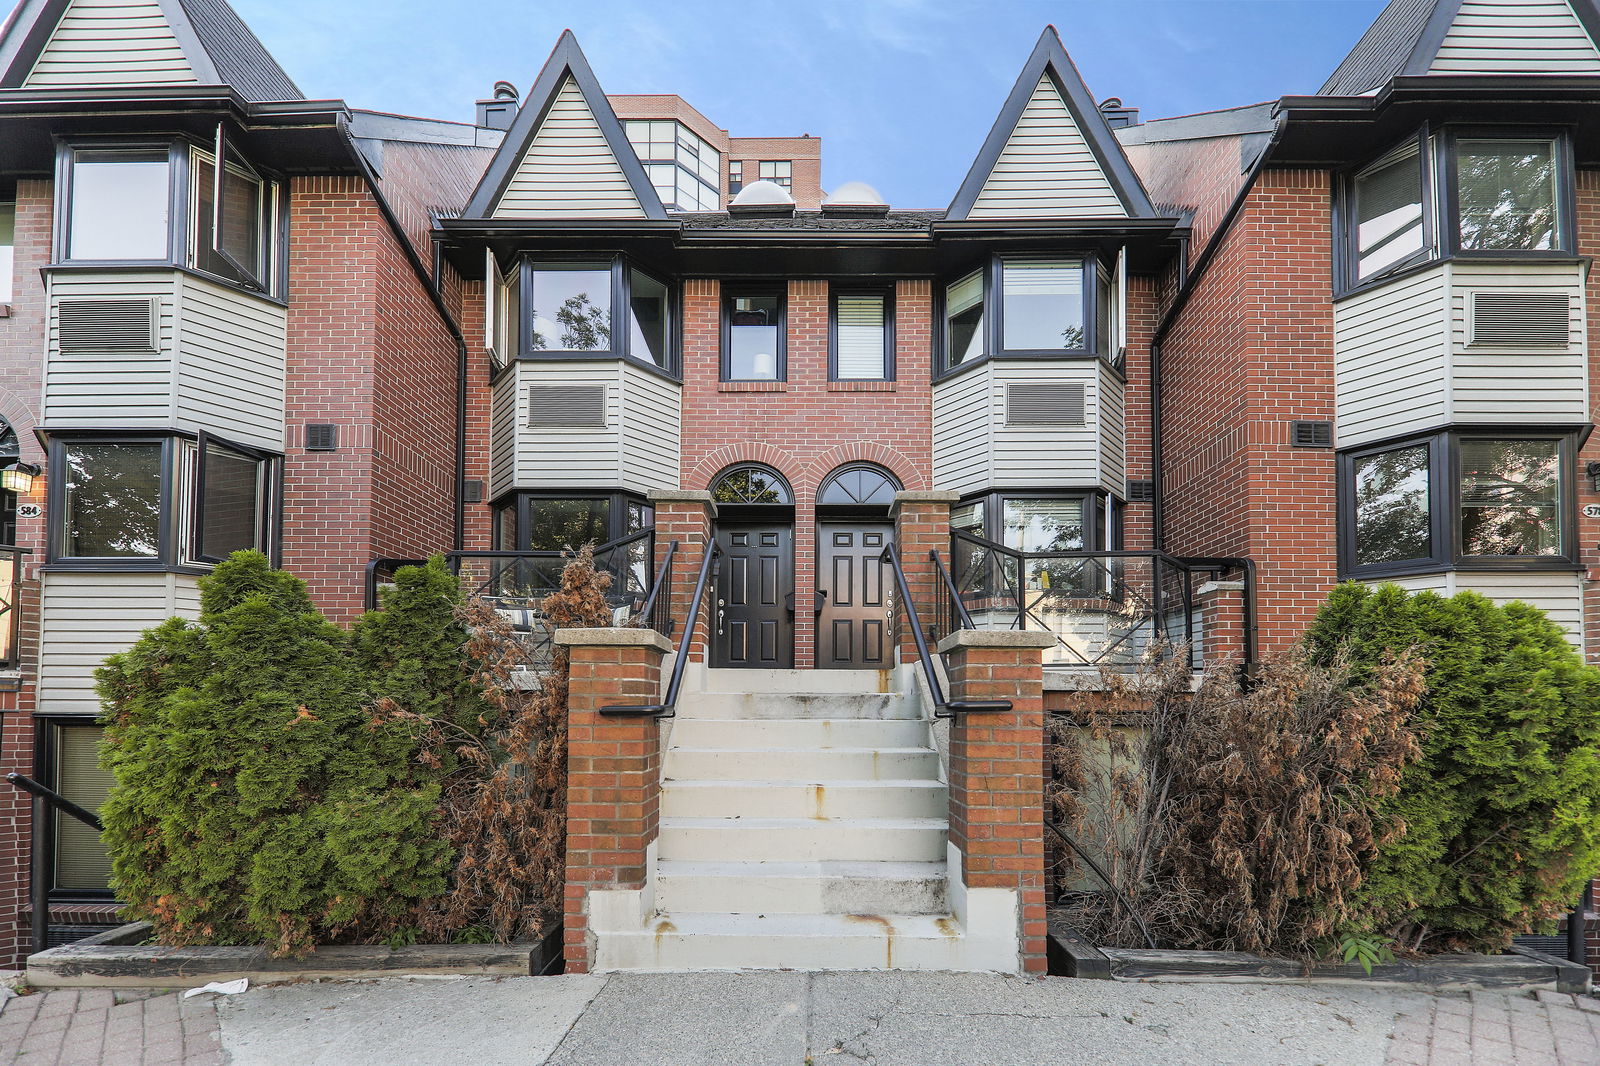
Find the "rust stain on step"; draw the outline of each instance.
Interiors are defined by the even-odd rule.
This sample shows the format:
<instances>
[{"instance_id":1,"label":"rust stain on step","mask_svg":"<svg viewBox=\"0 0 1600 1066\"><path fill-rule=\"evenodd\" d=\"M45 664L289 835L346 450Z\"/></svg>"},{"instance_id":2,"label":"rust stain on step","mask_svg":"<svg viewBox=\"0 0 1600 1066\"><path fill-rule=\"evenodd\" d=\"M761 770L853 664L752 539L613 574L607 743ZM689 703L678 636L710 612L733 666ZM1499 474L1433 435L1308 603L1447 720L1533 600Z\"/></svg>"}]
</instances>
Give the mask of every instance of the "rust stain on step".
<instances>
[{"instance_id":1,"label":"rust stain on step","mask_svg":"<svg viewBox=\"0 0 1600 1066\"><path fill-rule=\"evenodd\" d=\"M885 968L893 968L893 959L896 930L892 923L881 915L865 914L847 914L845 919L856 922L878 926L885 934Z\"/></svg>"},{"instance_id":2,"label":"rust stain on step","mask_svg":"<svg viewBox=\"0 0 1600 1066\"><path fill-rule=\"evenodd\" d=\"M826 793L826 785L816 783L813 787L813 803L814 809L812 817L818 820L825 820L824 808Z\"/></svg>"}]
</instances>

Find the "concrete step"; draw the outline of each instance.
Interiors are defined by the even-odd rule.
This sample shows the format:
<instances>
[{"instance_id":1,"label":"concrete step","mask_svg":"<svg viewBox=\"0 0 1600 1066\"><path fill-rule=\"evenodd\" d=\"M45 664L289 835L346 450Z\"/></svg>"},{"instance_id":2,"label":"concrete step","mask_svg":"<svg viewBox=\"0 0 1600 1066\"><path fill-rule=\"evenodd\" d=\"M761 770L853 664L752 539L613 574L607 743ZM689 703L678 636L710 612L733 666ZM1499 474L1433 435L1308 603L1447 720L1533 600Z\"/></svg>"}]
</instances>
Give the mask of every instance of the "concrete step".
<instances>
[{"instance_id":1,"label":"concrete step","mask_svg":"<svg viewBox=\"0 0 1600 1066\"><path fill-rule=\"evenodd\" d=\"M938 752L926 747L860 748L799 748L699 749L681 748L674 744L663 756L663 777L667 780L725 780L815 783L844 780L937 779L939 771Z\"/></svg>"},{"instance_id":2,"label":"concrete step","mask_svg":"<svg viewBox=\"0 0 1600 1066\"><path fill-rule=\"evenodd\" d=\"M851 718L781 719L718 719L697 717L675 723L671 741L673 747L694 749L820 748L898 748L925 747L931 745L931 734L927 722L913 719L883 720Z\"/></svg>"},{"instance_id":3,"label":"concrete step","mask_svg":"<svg viewBox=\"0 0 1600 1066\"><path fill-rule=\"evenodd\" d=\"M704 818L675 816L661 818L657 853L659 861L674 860L722 862L787 861L890 861L935 862L945 859L948 822L942 818L882 818L829 821L812 819L758 818Z\"/></svg>"},{"instance_id":4,"label":"concrete step","mask_svg":"<svg viewBox=\"0 0 1600 1066\"><path fill-rule=\"evenodd\" d=\"M886 670L818 670L706 669L705 674L705 691L725 693L765 692L770 693L886 693L892 690L892 673Z\"/></svg>"},{"instance_id":5,"label":"concrete step","mask_svg":"<svg viewBox=\"0 0 1600 1066\"><path fill-rule=\"evenodd\" d=\"M846 861L794 862L706 862L665 860L657 862L656 905L665 913L832 914L890 913L924 915L948 915L946 863Z\"/></svg>"},{"instance_id":6,"label":"concrete step","mask_svg":"<svg viewBox=\"0 0 1600 1066\"><path fill-rule=\"evenodd\" d=\"M597 939L596 970L682 970L771 969L825 970L880 969L995 971L1015 968L1015 949L970 942L956 922L948 916L861 913L848 915L808 914L702 914L670 912L645 923L639 931L606 932Z\"/></svg>"},{"instance_id":7,"label":"concrete step","mask_svg":"<svg viewBox=\"0 0 1600 1066\"><path fill-rule=\"evenodd\" d=\"M668 780L662 785L661 814L667 817L784 818L838 819L883 817L900 818L947 818L949 794L944 783L927 779L888 779L884 780L807 782Z\"/></svg>"},{"instance_id":8,"label":"concrete step","mask_svg":"<svg viewBox=\"0 0 1600 1066\"><path fill-rule=\"evenodd\" d=\"M852 693L804 691L788 692L754 689L746 692L706 692L681 696L677 714L679 722L703 718L720 719L909 719L919 717L919 712L899 694L874 692Z\"/></svg>"}]
</instances>

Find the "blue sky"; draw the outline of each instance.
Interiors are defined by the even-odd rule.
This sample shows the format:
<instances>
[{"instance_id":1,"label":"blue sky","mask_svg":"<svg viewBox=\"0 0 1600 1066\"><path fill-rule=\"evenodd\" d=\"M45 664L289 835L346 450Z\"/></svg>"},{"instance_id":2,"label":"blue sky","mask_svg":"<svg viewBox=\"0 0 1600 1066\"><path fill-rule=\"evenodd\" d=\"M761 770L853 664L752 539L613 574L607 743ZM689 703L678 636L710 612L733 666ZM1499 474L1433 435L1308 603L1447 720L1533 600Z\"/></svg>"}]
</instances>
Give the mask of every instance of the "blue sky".
<instances>
[{"instance_id":1,"label":"blue sky","mask_svg":"<svg viewBox=\"0 0 1600 1066\"><path fill-rule=\"evenodd\" d=\"M813 134L824 138L824 186L855 179L871 182L897 207L943 207L957 188L1043 26L1054 23L1097 99L1116 94L1149 117L1193 113L1315 90L1383 7L1383 0L711 0L584 0L562 3L503 0L233 0L235 6L309 97L346 99L352 106L470 121L473 102L502 78L527 91L562 28L572 28L607 92L677 93L736 136Z\"/></svg>"}]
</instances>

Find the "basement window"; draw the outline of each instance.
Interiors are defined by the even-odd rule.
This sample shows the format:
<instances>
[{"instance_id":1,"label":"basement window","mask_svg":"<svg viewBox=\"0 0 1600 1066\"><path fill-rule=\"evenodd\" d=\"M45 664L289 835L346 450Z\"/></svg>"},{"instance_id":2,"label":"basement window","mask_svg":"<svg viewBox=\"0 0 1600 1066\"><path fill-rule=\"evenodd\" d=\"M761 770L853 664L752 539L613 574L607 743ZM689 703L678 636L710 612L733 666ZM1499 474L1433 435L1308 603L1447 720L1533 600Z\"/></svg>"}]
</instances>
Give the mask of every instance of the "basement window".
<instances>
[{"instance_id":1,"label":"basement window","mask_svg":"<svg viewBox=\"0 0 1600 1066\"><path fill-rule=\"evenodd\" d=\"M87 824L46 806L48 823L45 838L49 845L50 899L54 901L104 902L113 898L109 886L112 864L100 834ZM57 719L48 726L47 764L41 772L49 786L72 802L96 813L104 803L114 782L113 775L99 766L98 753L104 730L90 722L69 722ZM42 855L35 861L47 861Z\"/></svg>"}]
</instances>

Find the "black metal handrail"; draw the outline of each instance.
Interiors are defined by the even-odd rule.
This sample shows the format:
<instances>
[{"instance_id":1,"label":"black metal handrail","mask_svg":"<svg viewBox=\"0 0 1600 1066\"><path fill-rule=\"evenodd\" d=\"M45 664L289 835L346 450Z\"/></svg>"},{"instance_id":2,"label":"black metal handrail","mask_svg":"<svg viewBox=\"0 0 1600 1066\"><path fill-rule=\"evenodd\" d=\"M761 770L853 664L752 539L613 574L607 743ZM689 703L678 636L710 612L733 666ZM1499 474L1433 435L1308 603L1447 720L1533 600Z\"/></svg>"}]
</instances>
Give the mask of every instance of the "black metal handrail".
<instances>
[{"instance_id":1,"label":"black metal handrail","mask_svg":"<svg viewBox=\"0 0 1600 1066\"><path fill-rule=\"evenodd\" d=\"M20 773L6 773L5 780L15 787L32 795L32 852L30 877L31 931L34 952L45 951L48 946L50 864L44 860L50 846L48 809L53 808L88 825L98 833L103 831L103 824L97 815L66 798L54 790Z\"/></svg>"},{"instance_id":2,"label":"black metal handrail","mask_svg":"<svg viewBox=\"0 0 1600 1066\"><path fill-rule=\"evenodd\" d=\"M662 563L655 576L648 596L638 613L638 618L647 620L650 627L664 636L670 637L675 627L675 621L670 614L670 594L666 599L662 599L662 588L670 588L671 582L672 564L679 545L679 541L673 540L668 544Z\"/></svg>"},{"instance_id":3,"label":"black metal handrail","mask_svg":"<svg viewBox=\"0 0 1600 1066\"><path fill-rule=\"evenodd\" d=\"M929 551L929 558L934 564L948 593L951 610L950 624L946 628L946 633L953 631L957 628L972 629L976 628L964 603L951 574L944 564L938 551L934 549Z\"/></svg>"},{"instance_id":4,"label":"black metal handrail","mask_svg":"<svg viewBox=\"0 0 1600 1066\"><path fill-rule=\"evenodd\" d=\"M907 579L894 544L890 542L879 557L880 562L890 565L894 574L904 617L911 632L925 680L934 706L935 717L946 718L962 713L1004 712L1012 710L1011 700L948 700L943 691Z\"/></svg>"},{"instance_id":5,"label":"black metal handrail","mask_svg":"<svg viewBox=\"0 0 1600 1066\"><path fill-rule=\"evenodd\" d=\"M679 646L665 697L660 703L633 705L610 705L601 707L599 713L604 716L665 718L674 716L693 639L698 628L708 582L713 571L714 561L722 554L719 546L713 542L708 544L698 575L695 588L688 607L687 621L683 628L683 637Z\"/></svg>"}]
</instances>

